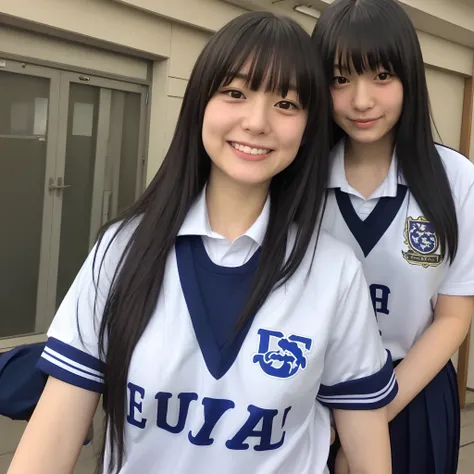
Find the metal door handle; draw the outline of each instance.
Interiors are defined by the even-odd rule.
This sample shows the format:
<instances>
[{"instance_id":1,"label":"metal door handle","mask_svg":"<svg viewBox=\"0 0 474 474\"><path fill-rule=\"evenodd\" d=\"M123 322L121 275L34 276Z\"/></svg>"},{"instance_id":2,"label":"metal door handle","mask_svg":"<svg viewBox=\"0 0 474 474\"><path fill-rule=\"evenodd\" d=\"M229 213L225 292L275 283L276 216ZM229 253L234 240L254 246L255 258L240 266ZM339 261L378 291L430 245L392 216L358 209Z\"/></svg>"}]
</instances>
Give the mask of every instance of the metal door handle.
<instances>
[{"instance_id":1,"label":"metal door handle","mask_svg":"<svg viewBox=\"0 0 474 474\"><path fill-rule=\"evenodd\" d=\"M50 178L49 180L48 189L51 191L57 190L58 191L71 187L71 185L69 185L63 184L63 179L62 177L58 177L56 181L56 185L54 182L54 178Z\"/></svg>"}]
</instances>

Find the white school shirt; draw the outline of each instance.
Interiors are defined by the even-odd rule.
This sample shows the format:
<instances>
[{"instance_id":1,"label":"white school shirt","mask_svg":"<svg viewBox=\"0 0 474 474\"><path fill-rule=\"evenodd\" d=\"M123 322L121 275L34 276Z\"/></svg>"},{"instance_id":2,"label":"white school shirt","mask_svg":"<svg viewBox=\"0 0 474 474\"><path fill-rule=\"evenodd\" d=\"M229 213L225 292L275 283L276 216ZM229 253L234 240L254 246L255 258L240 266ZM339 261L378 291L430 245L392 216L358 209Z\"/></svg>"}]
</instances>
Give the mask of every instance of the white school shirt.
<instances>
[{"instance_id":1,"label":"white school shirt","mask_svg":"<svg viewBox=\"0 0 474 474\"><path fill-rule=\"evenodd\" d=\"M207 236L207 249L213 244L203 194L189 212L180 232L175 250L169 256L163 288L154 313L133 354L128 375L125 432L126 460L120 474L189 474L271 474L326 474L330 435L330 408L369 409L387 405L398 392L391 359L382 345L361 266L349 248L324 232L320 235L311 270L312 247L307 253L295 274L285 285L272 292L254 318L233 363L225 373L216 378L211 372L214 360L208 358L209 348L202 344L199 322L189 308L189 274L180 267L192 272L193 264L213 268L214 263L199 261L183 262L181 248L190 236ZM91 253L62 303L48 332L49 339L39 364L43 371L68 383L99 392L103 389L103 363L100 359L97 346L97 334L100 317L92 314L95 293L91 281L92 271L96 274L103 254L115 231L117 226L108 230L99 248L95 268ZM133 229L130 225L115 238L105 259L102 277L98 289L98 316L104 303L111 277ZM268 221L269 203L245 237L235 240L242 242L241 262L248 260L250 246L261 244ZM215 267L217 272L237 272L254 261L250 259L240 268ZM76 315L82 335L80 339L76 323Z\"/></svg>"},{"instance_id":2,"label":"white school shirt","mask_svg":"<svg viewBox=\"0 0 474 474\"><path fill-rule=\"evenodd\" d=\"M226 267L237 267L246 264L263 242L268 224L270 211L270 201L268 198L261 213L255 222L247 231L230 243L225 237L211 229L210 223L208 218L205 195L204 191L201 199L198 200L192 210L192 214L186 219L180 231L180 235L201 235L202 240L207 253L212 262L218 265Z\"/></svg>"},{"instance_id":3,"label":"white school shirt","mask_svg":"<svg viewBox=\"0 0 474 474\"><path fill-rule=\"evenodd\" d=\"M454 295L474 295L474 165L458 152L440 145L436 146L445 167L454 198L459 228L459 245L457 255L452 265L440 257L439 240L410 192L402 175L398 171L397 157L394 153L389 171L385 180L367 200L349 185L346 178L344 164L344 142L342 141L332 150L328 200L322 227L352 248L363 265L364 273L370 287L371 295L385 347L390 351L394 360L402 359L433 321L434 309L439 294Z\"/></svg>"}]
</instances>

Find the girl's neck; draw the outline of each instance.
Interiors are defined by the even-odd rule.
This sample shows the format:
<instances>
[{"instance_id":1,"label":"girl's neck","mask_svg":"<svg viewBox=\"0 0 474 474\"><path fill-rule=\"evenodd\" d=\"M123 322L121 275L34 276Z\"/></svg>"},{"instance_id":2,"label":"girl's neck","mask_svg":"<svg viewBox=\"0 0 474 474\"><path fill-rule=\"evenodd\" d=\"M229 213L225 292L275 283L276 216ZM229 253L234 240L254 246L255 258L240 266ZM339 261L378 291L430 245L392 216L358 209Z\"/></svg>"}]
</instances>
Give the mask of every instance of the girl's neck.
<instances>
[{"instance_id":1,"label":"girl's neck","mask_svg":"<svg viewBox=\"0 0 474 474\"><path fill-rule=\"evenodd\" d=\"M345 143L345 162L351 165L370 164L374 165L383 163L390 164L391 162L393 151L393 144L394 140L392 134L388 134L376 142L372 143L364 143L356 142L355 140L347 139Z\"/></svg>"},{"instance_id":2,"label":"girl's neck","mask_svg":"<svg viewBox=\"0 0 474 474\"><path fill-rule=\"evenodd\" d=\"M269 183L258 185L243 185L234 181L219 170L215 170L213 166L207 188L206 199L210 226L213 231L218 233L226 238L230 243L248 230L255 222L261 213L265 204L269 188Z\"/></svg>"},{"instance_id":3,"label":"girl's neck","mask_svg":"<svg viewBox=\"0 0 474 474\"><path fill-rule=\"evenodd\" d=\"M346 178L350 186L367 198L382 184L386 177L390 168L393 152L393 137L389 135L374 143L362 143L347 139L345 143L345 159L344 159Z\"/></svg>"}]
</instances>

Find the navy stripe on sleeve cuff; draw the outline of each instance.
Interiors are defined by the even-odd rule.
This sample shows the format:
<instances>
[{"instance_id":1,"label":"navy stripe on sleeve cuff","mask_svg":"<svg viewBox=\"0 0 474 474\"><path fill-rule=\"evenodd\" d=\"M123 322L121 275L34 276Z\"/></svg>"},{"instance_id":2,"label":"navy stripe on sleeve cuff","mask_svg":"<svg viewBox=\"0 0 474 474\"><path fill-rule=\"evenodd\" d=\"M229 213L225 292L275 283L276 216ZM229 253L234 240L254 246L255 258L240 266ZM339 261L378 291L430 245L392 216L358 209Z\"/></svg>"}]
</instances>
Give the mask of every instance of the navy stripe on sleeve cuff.
<instances>
[{"instance_id":1,"label":"navy stripe on sleeve cuff","mask_svg":"<svg viewBox=\"0 0 474 474\"><path fill-rule=\"evenodd\" d=\"M321 385L317 398L320 403L329 408L334 409L361 410L370 410L380 408L389 404L396 396L398 392L398 385L395 376L392 359L390 354L387 350L387 360L385 364L377 373L363 378L340 383L333 386L329 386Z\"/></svg>"},{"instance_id":2,"label":"navy stripe on sleeve cuff","mask_svg":"<svg viewBox=\"0 0 474 474\"><path fill-rule=\"evenodd\" d=\"M103 370L104 366L103 362L88 354L80 350L54 338L49 338L45 348L37 364L38 369L58 379L70 384L89 390L101 393L103 390Z\"/></svg>"}]
</instances>

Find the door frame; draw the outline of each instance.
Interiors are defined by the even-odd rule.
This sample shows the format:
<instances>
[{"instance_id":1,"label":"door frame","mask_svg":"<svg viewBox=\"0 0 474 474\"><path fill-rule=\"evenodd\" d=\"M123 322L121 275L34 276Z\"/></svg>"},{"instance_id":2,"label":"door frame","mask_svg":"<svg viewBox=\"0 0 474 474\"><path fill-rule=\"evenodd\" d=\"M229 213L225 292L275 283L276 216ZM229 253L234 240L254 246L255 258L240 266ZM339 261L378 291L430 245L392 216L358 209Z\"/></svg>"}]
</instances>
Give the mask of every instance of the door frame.
<instances>
[{"instance_id":1,"label":"door frame","mask_svg":"<svg viewBox=\"0 0 474 474\"><path fill-rule=\"evenodd\" d=\"M69 98L71 84L78 84L98 88L100 93L97 132L94 179L89 241L89 249L91 249L97 237L97 233L101 226L101 220L103 207L104 181L107 150L108 133L110 124L111 98L111 91L116 90L141 94L143 104L143 98L149 90L146 86L65 71L61 71L60 91L59 126L56 156L56 167L55 178L64 178L65 174L69 108ZM52 224L50 261L46 292L47 310L45 314L43 331L46 331L56 311L57 283L61 236L61 222L63 197L63 193L54 193L54 216ZM141 118L139 126L139 148L137 155L137 176L143 176L141 155L144 147L145 131L145 121ZM136 198L144 190L137 186ZM142 107L140 115L144 118L146 112ZM140 180L140 185L144 181Z\"/></svg>"},{"instance_id":2,"label":"door frame","mask_svg":"<svg viewBox=\"0 0 474 474\"><path fill-rule=\"evenodd\" d=\"M46 135L43 139L46 141L45 166L42 226L40 240L40 250L38 274L38 284L36 298L35 327L42 327L42 317L45 313L47 305L46 291L51 233L51 228L54 204L52 196L48 189L48 178L54 172L56 156L55 144L58 137L59 109L59 99L60 71L41 66L23 63L18 61L8 59L3 61L0 73L4 72L46 79L50 80L49 91ZM16 345L21 344L23 339L38 339L35 330L35 334L9 338L0 338L0 351L11 347L12 342Z\"/></svg>"}]
</instances>

